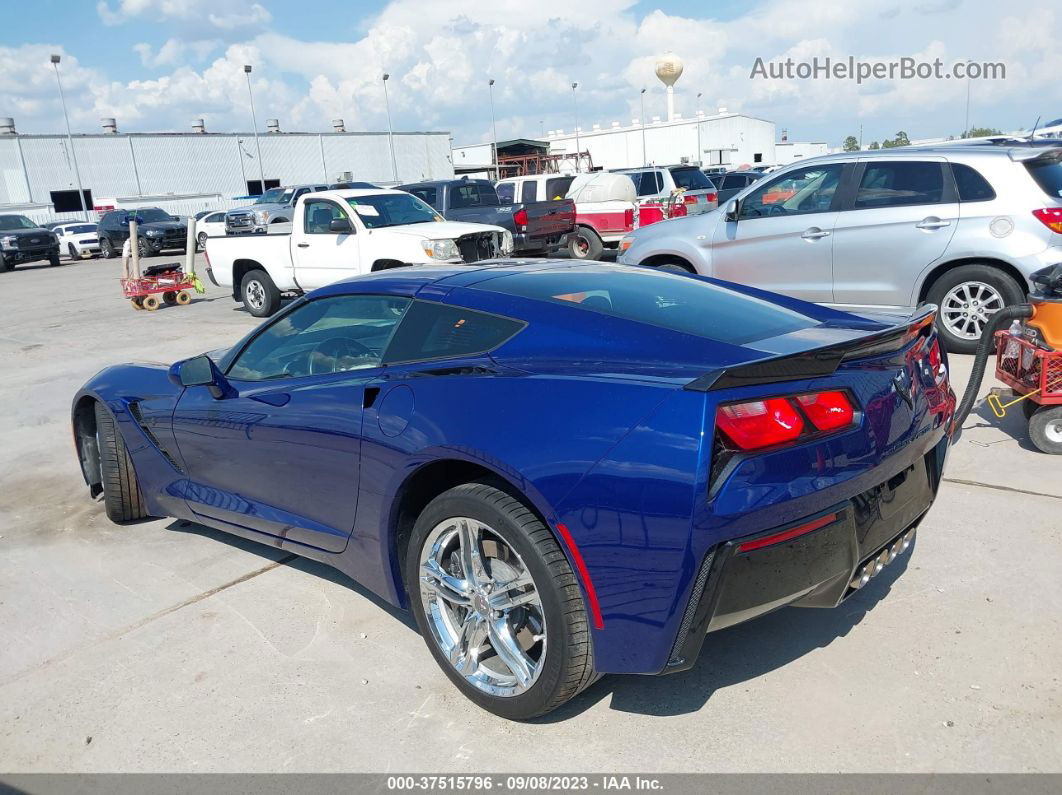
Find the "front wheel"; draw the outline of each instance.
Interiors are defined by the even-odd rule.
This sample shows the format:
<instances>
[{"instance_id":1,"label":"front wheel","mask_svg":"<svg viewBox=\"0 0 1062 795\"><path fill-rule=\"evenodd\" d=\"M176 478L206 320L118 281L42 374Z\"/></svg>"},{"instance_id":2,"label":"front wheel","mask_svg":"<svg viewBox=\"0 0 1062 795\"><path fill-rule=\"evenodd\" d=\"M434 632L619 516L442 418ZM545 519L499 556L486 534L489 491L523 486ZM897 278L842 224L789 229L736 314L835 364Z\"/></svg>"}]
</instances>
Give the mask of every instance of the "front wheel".
<instances>
[{"instance_id":1,"label":"front wheel","mask_svg":"<svg viewBox=\"0 0 1062 795\"><path fill-rule=\"evenodd\" d=\"M509 720L525 720L547 713L569 700L595 680L589 622L578 581L551 531L521 502L489 483L475 482L453 488L433 500L416 520L405 561L405 579L413 612L431 655L462 694L483 708Z\"/></svg>"},{"instance_id":2,"label":"front wheel","mask_svg":"<svg viewBox=\"0 0 1062 795\"><path fill-rule=\"evenodd\" d=\"M254 270L245 275L241 284L241 292L242 300L248 312L255 317L269 317L279 309L281 299L280 292L268 274L262 270Z\"/></svg>"},{"instance_id":3,"label":"front wheel","mask_svg":"<svg viewBox=\"0 0 1062 795\"><path fill-rule=\"evenodd\" d=\"M80 259L77 250L72 243L68 245L68 255L71 260L75 260Z\"/></svg>"},{"instance_id":4,"label":"front wheel","mask_svg":"<svg viewBox=\"0 0 1062 795\"><path fill-rule=\"evenodd\" d=\"M100 471L106 514L114 523L123 523L147 517L134 468L123 439L109 410L101 403L97 402L95 406L96 431L100 460Z\"/></svg>"},{"instance_id":5,"label":"front wheel","mask_svg":"<svg viewBox=\"0 0 1062 795\"><path fill-rule=\"evenodd\" d=\"M48 260L50 266L53 267L59 266L65 263L61 262L59 251L57 249L55 252L49 255Z\"/></svg>"},{"instance_id":6,"label":"front wheel","mask_svg":"<svg viewBox=\"0 0 1062 795\"><path fill-rule=\"evenodd\" d=\"M100 244L101 256L105 259L110 259L116 257L116 251L110 239L106 237L101 237Z\"/></svg>"},{"instance_id":7,"label":"front wheel","mask_svg":"<svg viewBox=\"0 0 1062 795\"><path fill-rule=\"evenodd\" d=\"M929 291L926 300L938 306L937 326L948 350L957 353L975 353L982 334L992 315L1005 307L1022 303L1023 297L1021 289L1012 277L997 268L987 265L973 264L959 267L949 271L939 278Z\"/></svg>"},{"instance_id":8,"label":"front wheel","mask_svg":"<svg viewBox=\"0 0 1062 795\"><path fill-rule=\"evenodd\" d=\"M1062 454L1062 405L1053 405L1049 406L1041 406L1032 416L1029 422L1030 435L1033 442L1038 449L1049 454Z\"/></svg>"}]
</instances>

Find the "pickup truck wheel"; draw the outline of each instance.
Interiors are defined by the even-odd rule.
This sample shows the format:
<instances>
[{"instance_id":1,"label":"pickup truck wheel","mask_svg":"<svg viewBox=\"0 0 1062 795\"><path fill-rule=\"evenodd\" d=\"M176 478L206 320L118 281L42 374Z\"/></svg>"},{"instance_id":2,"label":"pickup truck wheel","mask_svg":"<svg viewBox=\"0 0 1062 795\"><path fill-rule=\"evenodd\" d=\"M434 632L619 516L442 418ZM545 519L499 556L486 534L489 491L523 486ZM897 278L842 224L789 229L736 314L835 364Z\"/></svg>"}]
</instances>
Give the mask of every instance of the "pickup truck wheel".
<instances>
[{"instance_id":1,"label":"pickup truck wheel","mask_svg":"<svg viewBox=\"0 0 1062 795\"><path fill-rule=\"evenodd\" d=\"M49 265L53 267L59 266L65 263L61 262L59 251L58 250L52 254L48 256Z\"/></svg>"},{"instance_id":2,"label":"pickup truck wheel","mask_svg":"<svg viewBox=\"0 0 1062 795\"><path fill-rule=\"evenodd\" d=\"M241 296L246 309L253 317L269 317L279 309L281 298L280 292L268 274L262 270L254 270L247 273L244 277L241 284Z\"/></svg>"},{"instance_id":3,"label":"pickup truck wheel","mask_svg":"<svg viewBox=\"0 0 1062 795\"><path fill-rule=\"evenodd\" d=\"M111 521L118 523L133 521L147 517L132 461L111 413L104 404L97 402L95 408L97 438L100 460L100 471L106 514Z\"/></svg>"},{"instance_id":4,"label":"pickup truck wheel","mask_svg":"<svg viewBox=\"0 0 1062 795\"><path fill-rule=\"evenodd\" d=\"M585 227L577 227L575 231L568 235L568 250L571 258L582 260L598 260L603 252L603 244L599 236L592 230Z\"/></svg>"},{"instance_id":5,"label":"pickup truck wheel","mask_svg":"<svg viewBox=\"0 0 1062 795\"><path fill-rule=\"evenodd\" d=\"M4 272L9 271L14 269L15 263L8 261L5 257L0 256L0 272Z\"/></svg>"},{"instance_id":6,"label":"pickup truck wheel","mask_svg":"<svg viewBox=\"0 0 1062 795\"><path fill-rule=\"evenodd\" d=\"M510 720L524 720L545 714L577 695L596 680L588 614L575 573L549 528L519 500L489 482L473 482L454 487L432 500L416 520L404 564L412 611L431 654L455 686L480 707Z\"/></svg>"}]
</instances>

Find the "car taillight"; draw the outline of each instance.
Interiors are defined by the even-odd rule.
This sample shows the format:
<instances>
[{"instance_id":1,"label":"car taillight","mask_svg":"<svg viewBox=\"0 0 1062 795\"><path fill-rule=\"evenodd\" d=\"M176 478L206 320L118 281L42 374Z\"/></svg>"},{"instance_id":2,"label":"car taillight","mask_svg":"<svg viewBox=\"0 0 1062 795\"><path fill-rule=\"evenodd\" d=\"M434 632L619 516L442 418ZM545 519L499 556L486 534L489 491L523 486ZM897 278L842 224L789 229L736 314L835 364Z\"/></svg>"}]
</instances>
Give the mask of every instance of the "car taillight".
<instances>
[{"instance_id":1,"label":"car taillight","mask_svg":"<svg viewBox=\"0 0 1062 795\"><path fill-rule=\"evenodd\" d=\"M933 343L928 354L928 359L934 379L938 384L946 373L943 367L943 364L939 338L933 340Z\"/></svg>"},{"instance_id":2,"label":"car taillight","mask_svg":"<svg viewBox=\"0 0 1062 795\"><path fill-rule=\"evenodd\" d=\"M854 410L846 394L838 390L798 396L796 399L814 426L821 431L831 431L846 427L852 423L854 416Z\"/></svg>"},{"instance_id":3,"label":"car taillight","mask_svg":"<svg viewBox=\"0 0 1062 795\"><path fill-rule=\"evenodd\" d=\"M797 440L805 427L803 420L787 399L773 398L723 406L719 408L717 415L717 427L742 450L753 450L776 446Z\"/></svg>"},{"instance_id":4,"label":"car taillight","mask_svg":"<svg viewBox=\"0 0 1062 795\"><path fill-rule=\"evenodd\" d=\"M752 451L794 443L803 437L817 437L851 427L856 423L855 408L846 391L831 390L800 395L790 398L772 398L725 405L718 408L716 420L717 427L739 450Z\"/></svg>"},{"instance_id":5,"label":"car taillight","mask_svg":"<svg viewBox=\"0 0 1062 795\"><path fill-rule=\"evenodd\" d=\"M718 202L718 197L717 193L709 193L705 195L706 203Z\"/></svg>"},{"instance_id":6,"label":"car taillight","mask_svg":"<svg viewBox=\"0 0 1062 795\"><path fill-rule=\"evenodd\" d=\"M1062 208L1045 208L1033 210L1033 215L1046 226L1056 233L1062 234Z\"/></svg>"},{"instance_id":7,"label":"car taillight","mask_svg":"<svg viewBox=\"0 0 1062 795\"><path fill-rule=\"evenodd\" d=\"M633 228L634 220L634 212L633 208L625 210L624 215L624 226L628 229Z\"/></svg>"},{"instance_id":8,"label":"car taillight","mask_svg":"<svg viewBox=\"0 0 1062 795\"><path fill-rule=\"evenodd\" d=\"M696 204L698 201L698 197L695 195L686 195L684 198L684 203L688 205L692 204Z\"/></svg>"}]
</instances>

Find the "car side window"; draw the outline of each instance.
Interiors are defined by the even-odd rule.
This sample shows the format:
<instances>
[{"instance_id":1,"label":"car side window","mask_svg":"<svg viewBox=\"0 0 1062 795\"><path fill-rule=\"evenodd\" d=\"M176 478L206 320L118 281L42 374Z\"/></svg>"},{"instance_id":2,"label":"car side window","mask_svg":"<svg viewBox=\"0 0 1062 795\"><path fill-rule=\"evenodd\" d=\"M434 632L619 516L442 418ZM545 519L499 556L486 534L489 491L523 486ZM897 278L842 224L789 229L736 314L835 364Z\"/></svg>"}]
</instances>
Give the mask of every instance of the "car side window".
<instances>
[{"instance_id":1,"label":"car side window","mask_svg":"<svg viewBox=\"0 0 1062 795\"><path fill-rule=\"evenodd\" d=\"M486 352L495 348L513 336L525 326L524 322L488 313L424 301L414 301L404 317L383 357L384 364L419 361L470 355Z\"/></svg>"},{"instance_id":2,"label":"car side window","mask_svg":"<svg viewBox=\"0 0 1062 795\"><path fill-rule=\"evenodd\" d=\"M934 204L941 203L943 195L943 173L941 163L930 161L882 161L867 164L860 182L854 205L855 209Z\"/></svg>"},{"instance_id":3,"label":"car side window","mask_svg":"<svg viewBox=\"0 0 1062 795\"><path fill-rule=\"evenodd\" d=\"M512 204L515 200L515 184L510 182L508 183L499 183L496 187L497 196L503 204Z\"/></svg>"},{"instance_id":4,"label":"car side window","mask_svg":"<svg viewBox=\"0 0 1062 795\"><path fill-rule=\"evenodd\" d=\"M304 202L304 229L307 234L341 234L330 230L330 225L333 220L342 219L350 220L348 216L334 201L319 199L315 199Z\"/></svg>"},{"instance_id":5,"label":"car side window","mask_svg":"<svg viewBox=\"0 0 1062 795\"><path fill-rule=\"evenodd\" d=\"M830 211L843 168L840 164L823 165L811 165L786 173L766 182L757 181L758 187L741 200L739 216L743 220L772 216L809 214Z\"/></svg>"},{"instance_id":6,"label":"car side window","mask_svg":"<svg viewBox=\"0 0 1062 795\"><path fill-rule=\"evenodd\" d=\"M479 192L474 184L461 184L452 189L450 206L453 208L463 208L479 206Z\"/></svg>"},{"instance_id":7,"label":"car side window","mask_svg":"<svg viewBox=\"0 0 1062 795\"><path fill-rule=\"evenodd\" d=\"M986 201L995 199L996 195L993 189L986 179L975 169L964 164L952 163L951 166L959 197L960 202Z\"/></svg>"},{"instance_id":8,"label":"car side window","mask_svg":"<svg viewBox=\"0 0 1062 795\"><path fill-rule=\"evenodd\" d=\"M228 369L228 378L243 381L261 381L319 375L378 367L396 327L409 304L409 298L371 295L344 295L323 298L307 302L271 323L243 349Z\"/></svg>"},{"instance_id":9,"label":"car side window","mask_svg":"<svg viewBox=\"0 0 1062 795\"><path fill-rule=\"evenodd\" d=\"M482 206L497 206L499 202L495 191L491 185L486 183L478 183L476 187L479 195L479 204Z\"/></svg>"},{"instance_id":10,"label":"car side window","mask_svg":"<svg viewBox=\"0 0 1062 795\"><path fill-rule=\"evenodd\" d=\"M532 203L536 201L537 184L533 180L528 180L522 185L521 198L521 203Z\"/></svg>"}]
</instances>

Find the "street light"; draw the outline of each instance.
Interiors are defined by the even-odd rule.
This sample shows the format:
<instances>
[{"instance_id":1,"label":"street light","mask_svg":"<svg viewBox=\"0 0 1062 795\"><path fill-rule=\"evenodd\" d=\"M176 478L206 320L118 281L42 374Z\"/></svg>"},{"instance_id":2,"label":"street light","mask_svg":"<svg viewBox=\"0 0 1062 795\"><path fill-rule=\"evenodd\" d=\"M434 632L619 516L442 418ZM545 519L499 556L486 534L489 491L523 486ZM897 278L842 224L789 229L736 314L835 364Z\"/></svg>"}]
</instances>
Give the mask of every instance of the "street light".
<instances>
[{"instance_id":1,"label":"street light","mask_svg":"<svg viewBox=\"0 0 1062 795\"><path fill-rule=\"evenodd\" d=\"M644 96L647 89L643 87L640 92L641 112L641 132L643 151L643 166L648 165L647 156L645 132L645 123Z\"/></svg>"},{"instance_id":2,"label":"street light","mask_svg":"<svg viewBox=\"0 0 1062 795\"><path fill-rule=\"evenodd\" d=\"M498 143L493 98L493 86L495 81L492 77L488 83L493 134L493 157L496 179L500 179L500 170L498 156Z\"/></svg>"},{"instance_id":3,"label":"street light","mask_svg":"<svg viewBox=\"0 0 1062 795\"><path fill-rule=\"evenodd\" d=\"M52 64L55 70L64 117L66 125L69 145L75 173L79 201L82 211L84 221L89 222L87 208L84 199L84 192L82 187L76 153L74 147L68 115L59 72L59 64L62 58L57 54L52 54L50 58Z\"/></svg>"},{"instance_id":4,"label":"street light","mask_svg":"<svg viewBox=\"0 0 1062 795\"><path fill-rule=\"evenodd\" d=\"M702 120L700 100L703 92L698 92L696 96L697 102L697 155L695 159L697 162L701 162L702 154L701 135L702 129Z\"/></svg>"},{"instance_id":5,"label":"street light","mask_svg":"<svg viewBox=\"0 0 1062 795\"><path fill-rule=\"evenodd\" d=\"M387 89L387 82L390 76L389 73L383 73L382 78L385 97L385 105L388 127L388 137L393 175L393 180L397 186L398 181L397 174L397 167L395 155L392 126L389 105L389 99Z\"/></svg>"},{"instance_id":6,"label":"street light","mask_svg":"<svg viewBox=\"0 0 1062 795\"><path fill-rule=\"evenodd\" d=\"M252 65L244 65L244 70L247 83L254 136L260 173L260 181L261 193L265 193L266 189L264 174L264 166L262 158L253 101L253 96L250 77L252 70Z\"/></svg>"},{"instance_id":7,"label":"street light","mask_svg":"<svg viewBox=\"0 0 1062 795\"><path fill-rule=\"evenodd\" d=\"M578 86L578 82L573 82L571 86L573 93L573 104L575 127L576 141L575 164L575 171L579 172L579 166L581 150L578 120L578 106L576 96L576 90Z\"/></svg>"}]
</instances>

